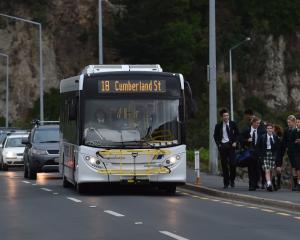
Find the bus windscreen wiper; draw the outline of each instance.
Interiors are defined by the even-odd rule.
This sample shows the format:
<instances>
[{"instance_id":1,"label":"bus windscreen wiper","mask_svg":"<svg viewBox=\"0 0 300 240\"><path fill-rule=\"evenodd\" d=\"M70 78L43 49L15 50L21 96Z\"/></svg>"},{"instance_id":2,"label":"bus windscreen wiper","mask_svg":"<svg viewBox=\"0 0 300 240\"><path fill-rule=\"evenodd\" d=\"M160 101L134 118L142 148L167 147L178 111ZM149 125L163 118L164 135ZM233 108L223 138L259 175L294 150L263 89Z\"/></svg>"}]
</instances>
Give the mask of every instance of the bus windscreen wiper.
<instances>
[{"instance_id":1,"label":"bus windscreen wiper","mask_svg":"<svg viewBox=\"0 0 300 240\"><path fill-rule=\"evenodd\" d=\"M38 143L58 143L60 141L56 140L51 140L47 141L41 141Z\"/></svg>"},{"instance_id":2,"label":"bus windscreen wiper","mask_svg":"<svg viewBox=\"0 0 300 240\"><path fill-rule=\"evenodd\" d=\"M118 143L122 143L123 145L130 144L138 144L142 145L144 144L150 147L150 148L154 148L154 146L153 146L148 142L145 140L135 140L131 141L123 141Z\"/></svg>"}]
</instances>

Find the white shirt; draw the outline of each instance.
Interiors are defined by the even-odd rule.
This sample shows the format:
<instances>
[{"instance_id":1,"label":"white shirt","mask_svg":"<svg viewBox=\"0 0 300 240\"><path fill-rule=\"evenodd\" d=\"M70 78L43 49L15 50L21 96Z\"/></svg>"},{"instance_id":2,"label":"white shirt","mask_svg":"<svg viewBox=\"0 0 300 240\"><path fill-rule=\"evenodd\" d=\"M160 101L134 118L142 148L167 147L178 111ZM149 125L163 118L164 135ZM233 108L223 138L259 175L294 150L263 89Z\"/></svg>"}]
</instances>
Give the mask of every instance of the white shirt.
<instances>
[{"instance_id":1,"label":"white shirt","mask_svg":"<svg viewBox=\"0 0 300 240\"><path fill-rule=\"evenodd\" d=\"M223 122L223 126L222 130L223 132L222 137L223 135L222 139L222 143L226 143L229 142L229 137L226 130L226 123L229 129L229 122L227 123Z\"/></svg>"},{"instance_id":2,"label":"white shirt","mask_svg":"<svg viewBox=\"0 0 300 240\"><path fill-rule=\"evenodd\" d=\"M253 133L255 130L255 144L256 146L258 136L257 131L257 129L254 129L251 125L251 128L250 135L252 139Z\"/></svg>"},{"instance_id":3,"label":"white shirt","mask_svg":"<svg viewBox=\"0 0 300 240\"><path fill-rule=\"evenodd\" d=\"M267 149L270 150L271 150L271 142L270 140L271 138L274 144L274 139L272 134L271 136L267 134Z\"/></svg>"}]
</instances>

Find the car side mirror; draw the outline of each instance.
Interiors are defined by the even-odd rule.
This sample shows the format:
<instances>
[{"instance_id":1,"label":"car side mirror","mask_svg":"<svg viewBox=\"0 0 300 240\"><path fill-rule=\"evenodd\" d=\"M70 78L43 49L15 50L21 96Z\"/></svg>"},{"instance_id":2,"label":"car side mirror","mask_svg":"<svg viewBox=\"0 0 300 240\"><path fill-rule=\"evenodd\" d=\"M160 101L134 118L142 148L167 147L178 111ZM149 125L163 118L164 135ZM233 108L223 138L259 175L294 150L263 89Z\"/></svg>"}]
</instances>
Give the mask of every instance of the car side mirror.
<instances>
[{"instance_id":1,"label":"car side mirror","mask_svg":"<svg viewBox=\"0 0 300 240\"><path fill-rule=\"evenodd\" d=\"M27 145L29 144L29 138L22 138L22 144Z\"/></svg>"}]
</instances>

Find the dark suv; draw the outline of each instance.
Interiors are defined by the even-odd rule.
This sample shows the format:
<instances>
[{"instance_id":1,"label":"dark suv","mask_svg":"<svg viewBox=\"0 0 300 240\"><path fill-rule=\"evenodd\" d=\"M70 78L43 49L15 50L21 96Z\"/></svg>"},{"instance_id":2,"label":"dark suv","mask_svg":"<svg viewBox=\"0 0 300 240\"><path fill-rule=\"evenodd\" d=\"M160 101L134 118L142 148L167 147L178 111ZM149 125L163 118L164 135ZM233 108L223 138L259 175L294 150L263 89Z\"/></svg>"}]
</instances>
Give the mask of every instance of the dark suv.
<instances>
[{"instance_id":1,"label":"dark suv","mask_svg":"<svg viewBox=\"0 0 300 240\"><path fill-rule=\"evenodd\" d=\"M31 131L28 139L23 139L22 143L26 144L24 155L24 177L31 179L36 179L38 172L58 172L59 154L59 125L54 124L48 125L44 125L36 124L34 128Z\"/></svg>"}]
</instances>

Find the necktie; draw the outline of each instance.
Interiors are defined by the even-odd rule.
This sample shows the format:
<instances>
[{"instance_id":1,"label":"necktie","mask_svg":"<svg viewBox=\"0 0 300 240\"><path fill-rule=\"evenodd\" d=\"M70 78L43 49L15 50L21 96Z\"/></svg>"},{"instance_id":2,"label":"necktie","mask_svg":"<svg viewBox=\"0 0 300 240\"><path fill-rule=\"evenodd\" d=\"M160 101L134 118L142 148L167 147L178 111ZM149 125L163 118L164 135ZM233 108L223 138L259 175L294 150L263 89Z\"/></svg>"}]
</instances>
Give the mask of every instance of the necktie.
<instances>
[{"instance_id":1,"label":"necktie","mask_svg":"<svg viewBox=\"0 0 300 240\"><path fill-rule=\"evenodd\" d=\"M252 144L254 147L256 143L255 139L256 141L256 130L254 130L252 136Z\"/></svg>"},{"instance_id":2,"label":"necktie","mask_svg":"<svg viewBox=\"0 0 300 240\"><path fill-rule=\"evenodd\" d=\"M270 140L271 150L273 147L274 142L272 137L270 137Z\"/></svg>"},{"instance_id":3,"label":"necktie","mask_svg":"<svg viewBox=\"0 0 300 240\"><path fill-rule=\"evenodd\" d=\"M226 130L229 141L230 139L230 132L228 124L226 124Z\"/></svg>"}]
</instances>

